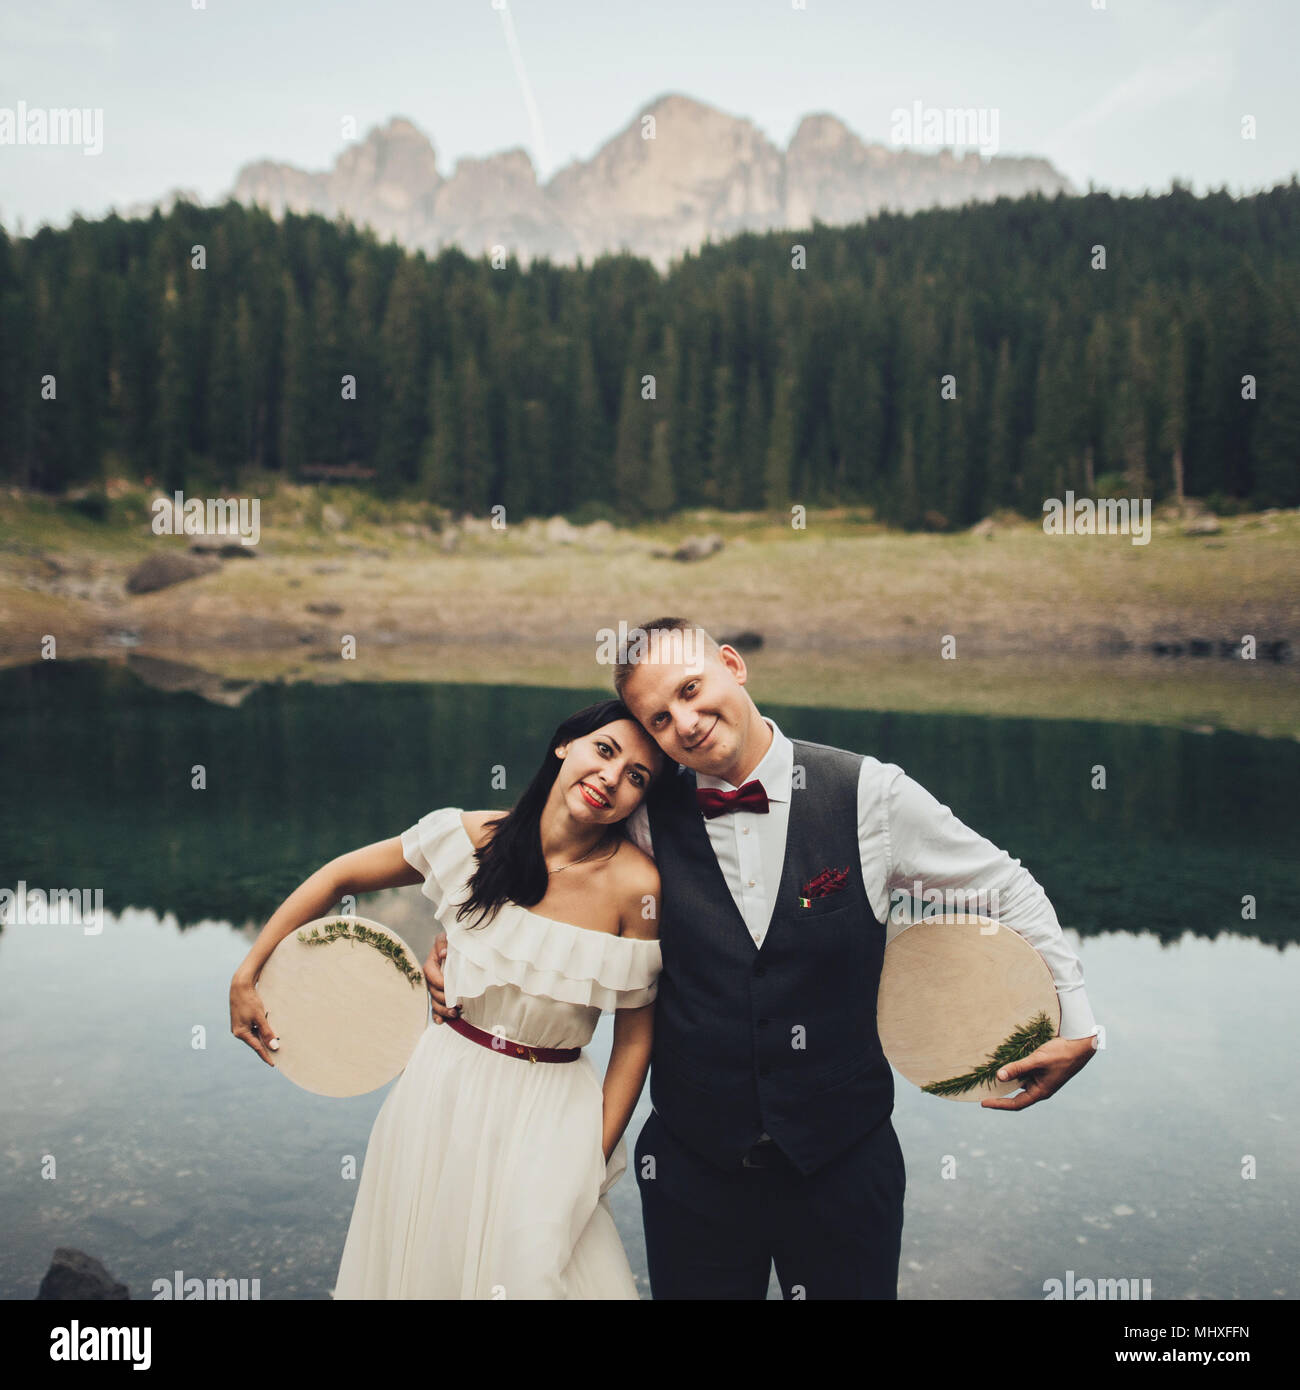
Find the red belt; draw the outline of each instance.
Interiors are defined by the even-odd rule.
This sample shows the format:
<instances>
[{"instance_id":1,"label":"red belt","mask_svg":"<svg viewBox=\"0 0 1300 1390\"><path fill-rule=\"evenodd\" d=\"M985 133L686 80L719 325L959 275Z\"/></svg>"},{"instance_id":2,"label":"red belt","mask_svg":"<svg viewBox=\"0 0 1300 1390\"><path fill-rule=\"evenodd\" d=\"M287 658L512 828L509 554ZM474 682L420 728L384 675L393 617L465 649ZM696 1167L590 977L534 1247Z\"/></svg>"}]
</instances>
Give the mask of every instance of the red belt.
<instances>
[{"instance_id":1,"label":"red belt","mask_svg":"<svg viewBox=\"0 0 1300 1390\"><path fill-rule=\"evenodd\" d=\"M540 1062L564 1063L576 1060L581 1054L582 1048L558 1048L530 1047L479 1029L459 1018L446 1019L450 1027L471 1041L490 1049L531 1063Z\"/></svg>"}]
</instances>

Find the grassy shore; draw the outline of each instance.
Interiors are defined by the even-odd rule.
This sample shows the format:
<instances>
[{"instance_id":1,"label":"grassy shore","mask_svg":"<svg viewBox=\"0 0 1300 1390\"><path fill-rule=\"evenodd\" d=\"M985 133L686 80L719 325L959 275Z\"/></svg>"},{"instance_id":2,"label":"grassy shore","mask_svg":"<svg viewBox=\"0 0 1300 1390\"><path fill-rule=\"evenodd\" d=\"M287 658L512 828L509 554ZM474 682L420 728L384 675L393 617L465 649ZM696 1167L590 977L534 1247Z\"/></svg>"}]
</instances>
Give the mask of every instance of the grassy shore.
<instances>
[{"instance_id":1,"label":"grassy shore","mask_svg":"<svg viewBox=\"0 0 1300 1390\"><path fill-rule=\"evenodd\" d=\"M1047 536L1035 522L1000 517L989 534L907 535L848 512L811 512L803 530L784 517L695 513L631 530L530 522L496 529L485 520L451 524L420 504L383 505L348 489L282 488L262 495L256 559L225 559L218 570L152 593L129 596L124 582L135 565L161 548L187 549L188 538L152 534L146 494L126 492L96 521L67 504L27 494L0 496L0 665L39 660L43 637L54 635L59 659L143 652L240 680L440 680L608 688L610 670L596 661L598 631L669 612L696 616L721 637L749 630L764 640L748 657L756 694L777 703L1118 720L1294 736L1300 728L1300 513L1223 517L1217 534L1192 534L1181 518L1156 519L1149 545L1133 545L1129 536ZM1289 661L1224 659L1217 650L1246 636L1289 644ZM669 558L687 536L719 534L723 549L691 564ZM1194 639L1211 643L1211 655L1189 655ZM356 640L356 660L340 656L347 635ZM944 659L945 638L955 639L955 659ZM1157 642L1184 654L1154 655Z\"/></svg>"}]
</instances>

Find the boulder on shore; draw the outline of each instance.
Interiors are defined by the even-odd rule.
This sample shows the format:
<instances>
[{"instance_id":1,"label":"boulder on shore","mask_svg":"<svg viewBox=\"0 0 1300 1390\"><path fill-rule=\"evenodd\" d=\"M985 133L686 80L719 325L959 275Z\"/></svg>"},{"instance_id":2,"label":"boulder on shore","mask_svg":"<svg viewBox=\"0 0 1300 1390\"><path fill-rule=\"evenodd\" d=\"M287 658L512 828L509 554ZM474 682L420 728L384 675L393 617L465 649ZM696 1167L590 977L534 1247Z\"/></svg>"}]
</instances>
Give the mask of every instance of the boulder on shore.
<instances>
[{"instance_id":1,"label":"boulder on shore","mask_svg":"<svg viewBox=\"0 0 1300 1390\"><path fill-rule=\"evenodd\" d=\"M49 1301L104 1300L129 1300L128 1287L114 1279L100 1261L74 1248L57 1246L50 1266L41 1283L35 1299Z\"/></svg>"},{"instance_id":2,"label":"boulder on shore","mask_svg":"<svg viewBox=\"0 0 1300 1390\"><path fill-rule=\"evenodd\" d=\"M207 554L200 555L168 550L150 555L132 570L126 580L125 587L129 593L138 595L155 591L198 577L221 567L221 562L215 555Z\"/></svg>"},{"instance_id":3,"label":"boulder on shore","mask_svg":"<svg viewBox=\"0 0 1300 1390\"><path fill-rule=\"evenodd\" d=\"M722 550L724 543L721 537L714 532L708 535L688 537L672 554L673 559L680 562L690 562L702 560Z\"/></svg>"}]
</instances>

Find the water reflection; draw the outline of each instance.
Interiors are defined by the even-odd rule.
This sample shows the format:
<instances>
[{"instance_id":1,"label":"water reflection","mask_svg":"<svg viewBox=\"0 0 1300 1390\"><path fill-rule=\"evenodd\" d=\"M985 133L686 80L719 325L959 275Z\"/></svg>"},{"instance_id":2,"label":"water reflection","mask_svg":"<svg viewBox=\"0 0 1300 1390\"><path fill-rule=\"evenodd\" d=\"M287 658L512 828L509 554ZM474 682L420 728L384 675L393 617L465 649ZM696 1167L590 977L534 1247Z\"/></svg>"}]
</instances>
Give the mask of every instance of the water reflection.
<instances>
[{"instance_id":1,"label":"water reflection","mask_svg":"<svg viewBox=\"0 0 1300 1390\"><path fill-rule=\"evenodd\" d=\"M264 686L233 707L149 687L113 664L50 662L0 673L0 717L9 787L25 789L0 801L5 881L103 888L107 908L150 907L187 925L202 919L261 920L311 871L338 853L398 832L436 806L506 807L533 772L545 732L594 693L513 687L404 685ZM1300 779L1300 743L1139 726L768 707L787 732L896 761L966 821L1023 860L1048 891L1062 920L1086 935L1102 930L1151 930L1164 939L1229 931L1280 944L1297 938L1290 902L1295 875L1294 802ZM1255 919L1242 919L1242 897L1255 898ZM506 787L493 787L496 768L505 769Z\"/></svg>"}]
</instances>

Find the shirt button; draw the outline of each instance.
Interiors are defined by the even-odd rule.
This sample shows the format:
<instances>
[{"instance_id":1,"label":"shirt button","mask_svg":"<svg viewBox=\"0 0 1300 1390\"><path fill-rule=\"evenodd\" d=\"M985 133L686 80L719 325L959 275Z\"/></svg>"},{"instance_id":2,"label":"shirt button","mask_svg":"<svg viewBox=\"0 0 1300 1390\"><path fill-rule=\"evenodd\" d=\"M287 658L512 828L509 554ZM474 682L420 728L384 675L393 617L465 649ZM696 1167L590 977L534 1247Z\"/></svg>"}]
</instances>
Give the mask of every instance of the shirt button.
<instances>
[{"instance_id":1,"label":"shirt button","mask_svg":"<svg viewBox=\"0 0 1300 1390\"><path fill-rule=\"evenodd\" d=\"M748 835L750 832L750 827L744 827L742 831L743 834Z\"/></svg>"},{"instance_id":2,"label":"shirt button","mask_svg":"<svg viewBox=\"0 0 1300 1390\"><path fill-rule=\"evenodd\" d=\"M747 886L751 887L751 888L755 886L755 880L751 879L747 881Z\"/></svg>"}]
</instances>

